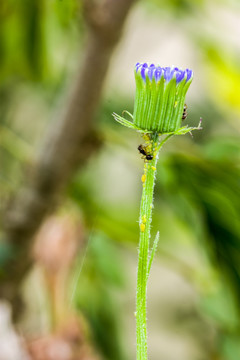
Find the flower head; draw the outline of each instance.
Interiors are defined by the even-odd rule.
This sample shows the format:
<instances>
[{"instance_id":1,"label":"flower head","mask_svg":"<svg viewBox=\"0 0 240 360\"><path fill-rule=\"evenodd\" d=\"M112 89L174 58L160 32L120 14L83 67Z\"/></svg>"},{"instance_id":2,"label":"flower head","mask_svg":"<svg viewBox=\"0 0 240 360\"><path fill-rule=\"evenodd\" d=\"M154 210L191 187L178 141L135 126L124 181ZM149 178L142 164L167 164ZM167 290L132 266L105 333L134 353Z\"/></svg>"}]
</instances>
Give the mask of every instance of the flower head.
<instances>
[{"instance_id":1,"label":"flower head","mask_svg":"<svg viewBox=\"0 0 240 360\"><path fill-rule=\"evenodd\" d=\"M136 92L133 121L136 126L147 131L155 131L159 133L167 133L176 131L180 128L186 93L193 79L193 71L188 69L183 70L176 67L162 67L157 65L144 63L137 63L135 66Z\"/></svg>"}]
</instances>

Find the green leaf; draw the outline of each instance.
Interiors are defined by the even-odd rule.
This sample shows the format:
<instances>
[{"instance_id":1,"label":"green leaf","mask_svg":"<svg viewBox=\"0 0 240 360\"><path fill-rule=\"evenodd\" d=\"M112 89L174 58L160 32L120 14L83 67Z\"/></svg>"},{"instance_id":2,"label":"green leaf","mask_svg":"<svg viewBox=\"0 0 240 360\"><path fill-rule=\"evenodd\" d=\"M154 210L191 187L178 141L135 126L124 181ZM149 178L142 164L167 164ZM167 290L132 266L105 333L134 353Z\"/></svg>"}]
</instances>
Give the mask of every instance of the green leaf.
<instances>
[{"instance_id":1,"label":"green leaf","mask_svg":"<svg viewBox=\"0 0 240 360\"><path fill-rule=\"evenodd\" d=\"M153 245L150 256L148 264L147 277L148 279L150 272L151 268L154 256L155 256L156 251L159 241L159 233L158 231L154 240Z\"/></svg>"}]
</instances>

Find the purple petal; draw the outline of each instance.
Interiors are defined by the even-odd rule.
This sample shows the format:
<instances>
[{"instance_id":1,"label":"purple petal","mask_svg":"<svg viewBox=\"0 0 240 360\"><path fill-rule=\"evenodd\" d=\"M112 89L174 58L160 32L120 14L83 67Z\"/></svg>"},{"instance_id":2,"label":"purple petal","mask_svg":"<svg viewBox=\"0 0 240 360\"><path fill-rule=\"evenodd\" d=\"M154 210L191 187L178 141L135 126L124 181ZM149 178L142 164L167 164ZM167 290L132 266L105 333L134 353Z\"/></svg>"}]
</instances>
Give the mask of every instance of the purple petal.
<instances>
[{"instance_id":1,"label":"purple petal","mask_svg":"<svg viewBox=\"0 0 240 360\"><path fill-rule=\"evenodd\" d=\"M145 73L146 67L143 67L142 65L141 72L141 76L144 81L146 81L146 74Z\"/></svg>"},{"instance_id":2,"label":"purple petal","mask_svg":"<svg viewBox=\"0 0 240 360\"><path fill-rule=\"evenodd\" d=\"M179 69L176 73L176 80L177 84L183 79L185 75L185 71Z\"/></svg>"},{"instance_id":3,"label":"purple petal","mask_svg":"<svg viewBox=\"0 0 240 360\"><path fill-rule=\"evenodd\" d=\"M192 76L193 73L192 70L188 69L186 69L187 77L186 82L189 81Z\"/></svg>"},{"instance_id":4,"label":"purple petal","mask_svg":"<svg viewBox=\"0 0 240 360\"><path fill-rule=\"evenodd\" d=\"M142 64L138 62L137 64L136 62L135 69L136 67L136 71L137 73Z\"/></svg>"},{"instance_id":5,"label":"purple petal","mask_svg":"<svg viewBox=\"0 0 240 360\"><path fill-rule=\"evenodd\" d=\"M166 67L164 73L164 77L166 81L170 81L172 78L174 71L172 68L168 67Z\"/></svg>"},{"instance_id":6,"label":"purple petal","mask_svg":"<svg viewBox=\"0 0 240 360\"><path fill-rule=\"evenodd\" d=\"M157 67L155 70L154 74L155 80L156 82L160 80L162 73L162 68L161 67Z\"/></svg>"},{"instance_id":7,"label":"purple petal","mask_svg":"<svg viewBox=\"0 0 240 360\"><path fill-rule=\"evenodd\" d=\"M155 67L156 66L150 66L148 70L148 76L151 81L152 81L153 75L154 75Z\"/></svg>"}]
</instances>

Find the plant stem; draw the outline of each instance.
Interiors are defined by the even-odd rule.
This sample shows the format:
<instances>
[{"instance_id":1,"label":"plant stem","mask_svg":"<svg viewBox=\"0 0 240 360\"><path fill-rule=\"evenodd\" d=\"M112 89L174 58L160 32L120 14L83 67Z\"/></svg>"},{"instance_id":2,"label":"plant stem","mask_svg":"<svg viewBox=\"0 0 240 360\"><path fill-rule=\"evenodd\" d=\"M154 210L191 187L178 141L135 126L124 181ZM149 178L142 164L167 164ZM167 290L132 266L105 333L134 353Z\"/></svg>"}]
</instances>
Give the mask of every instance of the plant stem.
<instances>
[{"instance_id":1,"label":"plant stem","mask_svg":"<svg viewBox=\"0 0 240 360\"><path fill-rule=\"evenodd\" d=\"M160 142L160 137L156 134L152 134L150 140L153 152L153 159L150 161L145 161L144 168L144 173L142 177L143 188L141 202L139 223L140 231L140 235L138 257L137 285L136 306L136 327L137 349L137 360L147 360L147 284L148 278L153 259L158 244L159 236L158 232L154 241L150 256L149 255L149 245L151 236L150 232L151 228L153 201L154 186L156 175L156 167L158 159L158 155L159 151L167 140L171 138L174 134L169 134Z\"/></svg>"},{"instance_id":2,"label":"plant stem","mask_svg":"<svg viewBox=\"0 0 240 360\"><path fill-rule=\"evenodd\" d=\"M147 360L147 324L146 326L147 318L146 308L147 292L148 266L149 252L150 231L152 216L154 183L156 174L156 166L158 158L157 153L152 160L148 162L145 162L144 169L144 175L142 176L143 188L140 211L140 217L139 221L140 229L140 236L138 258L137 286L136 309L136 324L137 346L137 360Z\"/></svg>"}]
</instances>

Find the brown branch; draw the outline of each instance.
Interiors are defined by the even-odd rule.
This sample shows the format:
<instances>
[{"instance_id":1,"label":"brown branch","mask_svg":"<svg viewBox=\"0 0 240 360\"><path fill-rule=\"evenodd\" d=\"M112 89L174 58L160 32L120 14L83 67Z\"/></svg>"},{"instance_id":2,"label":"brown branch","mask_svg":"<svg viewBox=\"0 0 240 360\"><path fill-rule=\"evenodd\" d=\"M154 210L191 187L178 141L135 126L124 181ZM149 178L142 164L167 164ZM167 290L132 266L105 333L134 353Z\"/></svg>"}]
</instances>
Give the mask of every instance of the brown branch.
<instances>
[{"instance_id":1,"label":"brown branch","mask_svg":"<svg viewBox=\"0 0 240 360\"><path fill-rule=\"evenodd\" d=\"M32 239L46 215L54 210L66 185L76 170L81 168L85 162L98 147L100 143L97 135L94 131L94 116L97 111L104 80L114 48L119 40L126 16L134 0L84 0L84 7L85 16L88 27L88 37L84 59L65 113L60 120L55 122L47 135L40 153L37 157L31 171L26 180L25 186L17 194L6 212L5 229L5 244L11 247L11 256L7 259L1 272L4 276L0 286L0 296L4 297L13 302L17 298L18 286L32 263L31 254Z\"/></svg>"}]
</instances>

